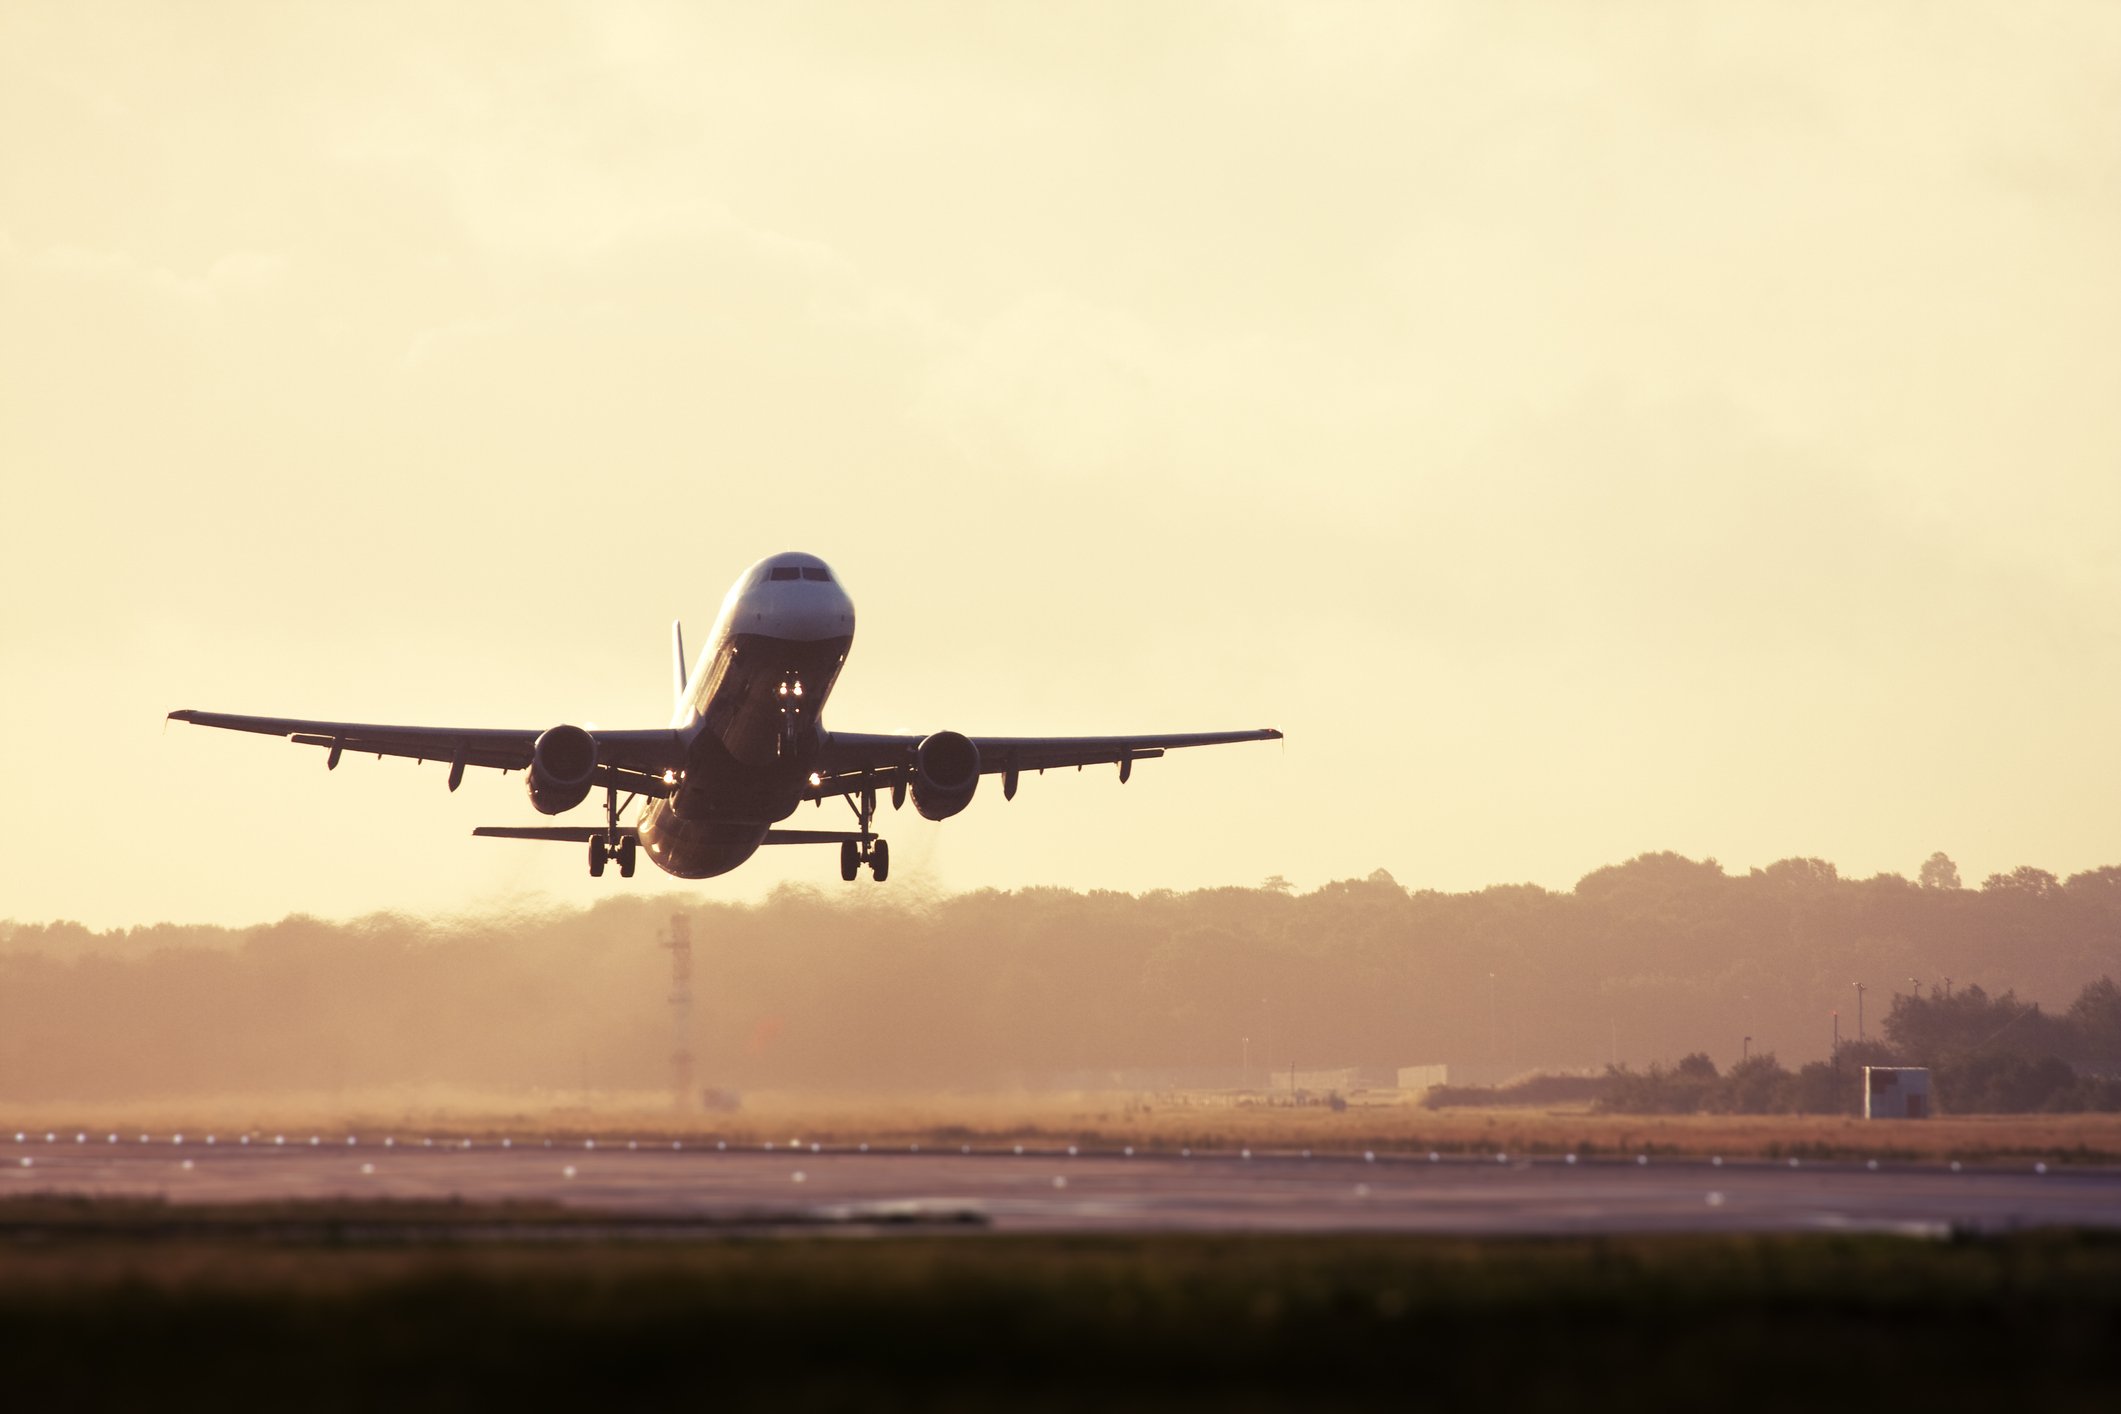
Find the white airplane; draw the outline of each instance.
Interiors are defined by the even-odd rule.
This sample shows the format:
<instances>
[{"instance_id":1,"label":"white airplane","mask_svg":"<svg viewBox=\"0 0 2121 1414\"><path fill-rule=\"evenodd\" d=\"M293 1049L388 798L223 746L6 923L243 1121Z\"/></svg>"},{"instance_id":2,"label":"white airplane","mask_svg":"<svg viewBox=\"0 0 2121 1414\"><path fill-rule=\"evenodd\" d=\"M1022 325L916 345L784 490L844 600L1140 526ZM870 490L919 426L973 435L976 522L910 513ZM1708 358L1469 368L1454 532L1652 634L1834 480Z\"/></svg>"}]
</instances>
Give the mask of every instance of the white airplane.
<instances>
[{"instance_id":1,"label":"white airplane","mask_svg":"<svg viewBox=\"0 0 2121 1414\"><path fill-rule=\"evenodd\" d=\"M746 571L727 594L707 648L688 675L681 624L673 624L677 706L669 728L609 732L562 724L545 730L447 729L176 711L173 721L281 736L326 750L329 769L348 751L447 762L452 792L469 766L527 771L530 802L543 815L557 815L578 806L595 787L604 790L604 826L480 827L477 836L587 843L589 872L600 877L610 859L630 878L641 846L660 869L683 878L706 878L734 870L765 844L838 844L843 879L853 881L865 863L879 883L889 876L889 846L873 829L879 791L935 821L957 814L970 803L982 775L1000 774L1004 799L1012 798L1025 771L1116 762L1122 784L1136 763L1178 748L1281 738L1278 730L1106 737L971 737L949 730L922 736L832 732L822 728L821 711L850 650L854 628L853 604L829 567L813 555L771 555ZM856 815L853 831L776 829L802 802L842 796ZM637 825L620 822L636 799L646 801Z\"/></svg>"}]
</instances>

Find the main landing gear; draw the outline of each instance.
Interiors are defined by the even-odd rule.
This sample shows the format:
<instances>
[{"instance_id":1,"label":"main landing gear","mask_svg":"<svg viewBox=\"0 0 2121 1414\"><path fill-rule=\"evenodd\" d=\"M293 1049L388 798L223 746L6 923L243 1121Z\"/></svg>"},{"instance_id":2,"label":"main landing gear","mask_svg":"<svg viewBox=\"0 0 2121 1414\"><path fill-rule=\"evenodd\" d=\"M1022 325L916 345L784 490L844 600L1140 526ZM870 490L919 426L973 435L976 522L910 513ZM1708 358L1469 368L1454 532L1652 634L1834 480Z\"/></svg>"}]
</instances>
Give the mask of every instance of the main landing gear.
<instances>
[{"instance_id":1,"label":"main landing gear","mask_svg":"<svg viewBox=\"0 0 2121 1414\"><path fill-rule=\"evenodd\" d=\"M850 794L846 798L857 816L859 839L842 840L840 862L843 881L853 882L866 863L875 881L881 883L887 880L889 873L889 842L873 835L872 826L877 804L874 786L865 786L857 796Z\"/></svg>"},{"instance_id":2,"label":"main landing gear","mask_svg":"<svg viewBox=\"0 0 2121 1414\"><path fill-rule=\"evenodd\" d=\"M854 840L843 841L841 845L841 872L843 881L854 881L865 863L869 867L875 881L881 883L887 880L889 873L889 849L887 840L874 837L866 846Z\"/></svg>"},{"instance_id":3,"label":"main landing gear","mask_svg":"<svg viewBox=\"0 0 2121 1414\"><path fill-rule=\"evenodd\" d=\"M588 866L591 877L602 877L607 861L616 860L621 877L633 878L637 860L637 836L629 830L622 830L617 821L623 808L618 801L616 786L607 786L607 825L605 834L591 836L588 841ZM629 797L627 804L631 805L633 797Z\"/></svg>"},{"instance_id":4,"label":"main landing gear","mask_svg":"<svg viewBox=\"0 0 2121 1414\"><path fill-rule=\"evenodd\" d=\"M615 845L604 836L592 836L588 843L588 856L589 872L592 877L602 877L607 861L617 861L621 877L631 878L634 874L637 861L637 841L633 835L628 834L621 837Z\"/></svg>"}]
</instances>

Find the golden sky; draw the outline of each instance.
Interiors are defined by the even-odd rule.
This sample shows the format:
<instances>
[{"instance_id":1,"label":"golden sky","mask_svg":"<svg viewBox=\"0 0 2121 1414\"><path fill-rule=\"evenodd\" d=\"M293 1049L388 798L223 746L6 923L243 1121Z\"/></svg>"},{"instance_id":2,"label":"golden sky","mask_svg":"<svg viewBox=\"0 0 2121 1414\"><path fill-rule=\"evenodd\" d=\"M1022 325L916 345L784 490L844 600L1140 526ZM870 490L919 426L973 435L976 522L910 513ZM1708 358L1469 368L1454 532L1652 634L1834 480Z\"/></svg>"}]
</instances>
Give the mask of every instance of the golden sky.
<instances>
[{"instance_id":1,"label":"golden sky","mask_svg":"<svg viewBox=\"0 0 2121 1414\"><path fill-rule=\"evenodd\" d=\"M424 769L160 723L177 706L453 726L660 725L669 713L668 619L704 630L738 569L781 548L825 555L855 595L862 627L827 723L853 729L1067 732L1282 726L1290 740L1030 782L939 827L896 816L894 888L1315 883L1385 867L1410 886L1567 885L1593 867L1664 847L1742 867L1807 853L1865 875L1949 851L1970 879L2027 862L2064 872L2121 860L2121 85L2121 10L2109 4L1126 4L1101 5L7 5L0 24L0 916L113 924L586 899L668 880L588 881L577 849L471 839L472 825L535 820L518 777L473 779L454 797ZM829 851L779 850L700 890L743 898L792 877L840 889Z\"/></svg>"}]
</instances>

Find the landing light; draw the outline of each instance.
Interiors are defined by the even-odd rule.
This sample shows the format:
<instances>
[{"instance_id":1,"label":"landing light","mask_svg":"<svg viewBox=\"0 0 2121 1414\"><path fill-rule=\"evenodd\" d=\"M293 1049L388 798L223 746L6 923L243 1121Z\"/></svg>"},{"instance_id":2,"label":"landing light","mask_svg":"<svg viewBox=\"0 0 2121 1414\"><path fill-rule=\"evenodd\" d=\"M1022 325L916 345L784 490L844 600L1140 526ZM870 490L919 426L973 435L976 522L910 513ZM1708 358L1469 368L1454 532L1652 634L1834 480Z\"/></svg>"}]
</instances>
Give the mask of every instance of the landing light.
<instances>
[{"instance_id":1,"label":"landing light","mask_svg":"<svg viewBox=\"0 0 2121 1414\"><path fill-rule=\"evenodd\" d=\"M822 785L822 774L817 772L811 772L808 777L808 781L811 787L815 788Z\"/></svg>"}]
</instances>

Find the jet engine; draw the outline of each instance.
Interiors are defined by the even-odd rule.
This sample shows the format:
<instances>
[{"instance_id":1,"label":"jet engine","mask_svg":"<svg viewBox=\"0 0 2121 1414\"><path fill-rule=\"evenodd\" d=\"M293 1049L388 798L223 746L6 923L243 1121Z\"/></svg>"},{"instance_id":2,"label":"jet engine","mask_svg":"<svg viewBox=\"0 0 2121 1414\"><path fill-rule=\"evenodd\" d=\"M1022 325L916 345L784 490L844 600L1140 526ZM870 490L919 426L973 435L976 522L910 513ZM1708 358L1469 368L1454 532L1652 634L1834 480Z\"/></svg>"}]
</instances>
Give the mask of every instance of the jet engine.
<instances>
[{"instance_id":1,"label":"jet engine","mask_svg":"<svg viewBox=\"0 0 2121 1414\"><path fill-rule=\"evenodd\" d=\"M589 732L577 726L563 725L546 730L536 740L528 773L528 791L534 807L543 814L556 815L579 805L589 793L597 760L596 740Z\"/></svg>"},{"instance_id":2,"label":"jet engine","mask_svg":"<svg viewBox=\"0 0 2121 1414\"><path fill-rule=\"evenodd\" d=\"M939 821L962 811L971 802L980 777L980 756L972 740L957 732L941 731L926 737L915 750L910 793L918 813L926 819Z\"/></svg>"}]
</instances>

